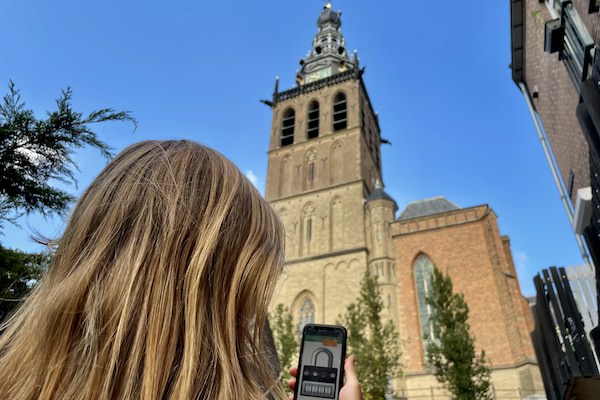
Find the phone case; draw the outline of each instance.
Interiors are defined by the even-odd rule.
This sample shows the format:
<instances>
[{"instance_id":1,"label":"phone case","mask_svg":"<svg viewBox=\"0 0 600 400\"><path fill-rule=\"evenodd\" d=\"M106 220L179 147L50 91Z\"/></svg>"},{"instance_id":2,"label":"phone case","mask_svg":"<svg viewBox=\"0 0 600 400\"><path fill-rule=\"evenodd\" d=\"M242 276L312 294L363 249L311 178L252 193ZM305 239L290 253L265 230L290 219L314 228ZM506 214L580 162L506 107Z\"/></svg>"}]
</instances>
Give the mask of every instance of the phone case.
<instances>
[{"instance_id":1,"label":"phone case","mask_svg":"<svg viewBox=\"0 0 600 400\"><path fill-rule=\"evenodd\" d=\"M345 328L341 326L311 324L307 324L303 330L302 341L298 366L298 373L296 389L294 393L294 400L299 400L300 396L310 396L311 398L334 399L339 399L339 391L343 385L344 369L344 362L346 354L347 340L347 334ZM310 364L302 364L305 350L305 341L307 330L335 330L337 334L340 330L343 336L342 349L338 369L333 363L335 358L333 352L326 347L321 347L314 349L310 359ZM323 357L327 360L326 365L317 365L322 364ZM335 390L337 382L337 391Z\"/></svg>"}]
</instances>

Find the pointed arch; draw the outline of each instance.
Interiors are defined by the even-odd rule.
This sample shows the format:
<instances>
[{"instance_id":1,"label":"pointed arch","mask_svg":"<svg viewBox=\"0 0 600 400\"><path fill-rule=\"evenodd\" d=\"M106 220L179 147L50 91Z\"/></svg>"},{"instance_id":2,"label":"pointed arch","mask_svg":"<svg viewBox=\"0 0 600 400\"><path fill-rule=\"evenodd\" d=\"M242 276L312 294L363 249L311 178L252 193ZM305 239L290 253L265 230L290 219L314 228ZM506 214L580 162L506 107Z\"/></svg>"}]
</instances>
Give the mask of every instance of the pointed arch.
<instances>
[{"instance_id":1,"label":"pointed arch","mask_svg":"<svg viewBox=\"0 0 600 400\"><path fill-rule=\"evenodd\" d=\"M335 196L330 203L330 230L329 228L330 236L330 250L338 250L343 248L344 240L344 214L343 203L341 197Z\"/></svg>"},{"instance_id":2,"label":"pointed arch","mask_svg":"<svg viewBox=\"0 0 600 400\"><path fill-rule=\"evenodd\" d=\"M290 107L284 111L282 119L281 128L281 147L290 145L294 143L295 119L295 110Z\"/></svg>"},{"instance_id":3,"label":"pointed arch","mask_svg":"<svg viewBox=\"0 0 600 400\"><path fill-rule=\"evenodd\" d=\"M343 181L344 164L343 147L343 142L340 140L336 140L332 145L330 149L330 159L331 157L330 166L330 179L332 184L339 183Z\"/></svg>"},{"instance_id":4,"label":"pointed arch","mask_svg":"<svg viewBox=\"0 0 600 400\"><path fill-rule=\"evenodd\" d=\"M343 92L338 92L334 97L332 114L333 120L333 131L337 131L342 130L347 128L347 95Z\"/></svg>"},{"instance_id":5,"label":"pointed arch","mask_svg":"<svg viewBox=\"0 0 600 400\"><path fill-rule=\"evenodd\" d=\"M280 165L280 172L279 193L279 197L284 197L288 196L292 194L293 172L292 156L289 153L282 158Z\"/></svg>"},{"instance_id":6,"label":"pointed arch","mask_svg":"<svg viewBox=\"0 0 600 400\"><path fill-rule=\"evenodd\" d=\"M313 148L306 151L304 159L304 169L303 190L310 190L314 188L317 177L317 151Z\"/></svg>"},{"instance_id":7,"label":"pointed arch","mask_svg":"<svg viewBox=\"0 0 600 400\"><path fill-rule=\"evenodd\" d=\"M429 257L423 253L419 253L414 261L413 266L415 281L420 323L424 348L429 341L436 340L438 335L436 326L431 319L433 311L426 301L426 297L431 294L432 286L432 278L435 265Z\"/></svg>"},{"instance_id":8,"label":"pointed arch","mask_svg":"<svg viewBox=\"0 0 600 400\"><path fill-rule=\"evenodd\" d=\"M300 338L305 325L311 323L315 323L317 310L315 297L313 293L307 290L304 290L297 295L292 307L294 318L297 322L298 334Z\"/></svg>"},{"instance_id":9,"label":"pointed arch","mask_svg":"<svg viewBox=\"0 0 600 400\"><path fill-rule=\"evenodd\" d=\"M307 122L307 139L313 139L319 137L320 117L320 106L318 100L313 100L309 105L308 109Z\"/></svg>"},{"instance_id":10,"label":"pointed arch","mask_svg":"<svg viewBox=\"0 0 600 400\"><path fill-rule=\"evenodd\" d=\"M314 243L315 229L316 225L314 220L315 212L315 205L311 202L307 202L304 206L302 210L300 220L301 224L300 237L300 243L299 256L307 255L311 254L311 249L314 248L313 241Z\"/></svg>"}]
</instances>

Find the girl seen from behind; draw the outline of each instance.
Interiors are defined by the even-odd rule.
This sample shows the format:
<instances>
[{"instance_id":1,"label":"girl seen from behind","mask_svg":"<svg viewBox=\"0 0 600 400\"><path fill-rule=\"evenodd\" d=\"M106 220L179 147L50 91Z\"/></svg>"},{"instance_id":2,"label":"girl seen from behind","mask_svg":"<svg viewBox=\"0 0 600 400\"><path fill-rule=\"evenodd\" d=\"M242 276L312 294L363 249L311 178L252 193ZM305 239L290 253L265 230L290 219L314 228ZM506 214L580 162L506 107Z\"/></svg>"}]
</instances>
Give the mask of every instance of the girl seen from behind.
<instances>
[{"instance_id":1,"label":"girl seen from behind","mask_svg":"<svg viewBox=\"0 0 600 400\"><path fill-rule=\"evenodd\" d=\"M17 313L8 321L0 338L0 398L13 400L36 399L257 399L285 397L275 384L262 339L268 304L282 266L284 230L276 215L251 184L231 162L215 151L190 141L148 141L133 145L123 151L100 173L75 206L63 236L57 241L55 257L47 273Z\"/></svg>"},{"instance_id":2,"label":"girl seen from behind","mask_svg":"<svg viewBox=\"0 0 600 400\"><path fill-rule=\"evenodd\" d=\"M284 229L274 211L242 173L220 153L192 141L146 141L128 147L106 166L75 205L62 237L53 244L56 250L48 271L21 307L0 329L0 400L65 399L125 399L175 400L182 399L285 399L269 361L263 335L269 303L283 265ZM360 400L360 389L351 359L346 361L348 383L341 392L341 400Z\"/></svg>"}]
</instances>

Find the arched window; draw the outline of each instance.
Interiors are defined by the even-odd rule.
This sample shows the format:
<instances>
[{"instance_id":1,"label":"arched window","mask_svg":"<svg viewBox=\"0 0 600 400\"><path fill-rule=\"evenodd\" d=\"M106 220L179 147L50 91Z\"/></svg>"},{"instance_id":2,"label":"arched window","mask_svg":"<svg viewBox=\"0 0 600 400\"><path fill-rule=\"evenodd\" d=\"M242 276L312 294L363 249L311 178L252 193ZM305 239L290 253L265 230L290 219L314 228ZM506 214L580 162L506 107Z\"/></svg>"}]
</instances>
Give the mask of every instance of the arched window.
<instances>
[{"instance_id":1,"label":"arched window","mask_svg":"<svg viewBox=\"0 0 600 400\"><path fill-rule=\"evenodd\" d=\"M303 190L308 190L313 189L315 181L317 180L317 173L316 168L317 154L314 149L311 149L306 153L304 167L305 168L304 175L304 181Z\"/></svg>"},{"instance_id":2,"label":"arched window","mask_svg":"<svg viewBox=\"0 0 600 400\"><path fill-rule=\"evenodd\" d=\"M315 236L314 226L313 221L315 213L315 206L311 203L309 203L304 206L302 213L301 222L301 232L300 250L299 255L301 256L311 254L311 247L314 247L313 240Z\"/></svg>"},{"instance_id":3,"label":"arched window","mask_svg":"<svg viewBox=\"0 0 600 400\"><path fill-rule=\"evenodd\" d=\"M284 114L282 119L281 138L281 146L285 146L293 144L294 140L295 118L295 111L291 108L286 110Z\"/></svg>"},{"instance_id":4,"label":"arched window","mask_svg":"<svg viewBox=\"0 0 600 400\"><path fill-rule=\"evenodd\" d=\"M298 316L298 328L299 336L301 337L303 332L304 326L311 323L315 323L315 308L313 302L307 295L300 304Z\"/></svg>"},{"instance_id":5,"label":"arched window","mask_svg":"<svg viewBox=\"0 0 600 400\"><path fill-rule=\"evenodd\" d=\"M338 93L334 99L333 110L333 130L335 131L342 130L347 128L347 104L346 95L343 93Z\"/></svg>"},{"instance_id":6,"label":"arched window","mask_svg":"<svg viewBox=\"0 0 600 400\"><path fill-rule=\"evenodd\" d=\"M422 255L417 258L414 267L418 300L420 322L423 334L424 343L426 343L437 338L436 328L431 320L432 314L431 306L428 305L426 301L426 297L431 294L432 287L431 284L434 266L432 262L428 257Z\"/></svg>"},{"instance_id":7,"label":"arched window","mask_svg":"<svg viewBox=\"0 0 600 400\"><path fill-rule=\"evenodd\" d=\"M319 135L319 104L317 101L313 101L309 106L308 119L308 126L307 135L309 139L317 138Z\"/></svg>"}]
</instances>

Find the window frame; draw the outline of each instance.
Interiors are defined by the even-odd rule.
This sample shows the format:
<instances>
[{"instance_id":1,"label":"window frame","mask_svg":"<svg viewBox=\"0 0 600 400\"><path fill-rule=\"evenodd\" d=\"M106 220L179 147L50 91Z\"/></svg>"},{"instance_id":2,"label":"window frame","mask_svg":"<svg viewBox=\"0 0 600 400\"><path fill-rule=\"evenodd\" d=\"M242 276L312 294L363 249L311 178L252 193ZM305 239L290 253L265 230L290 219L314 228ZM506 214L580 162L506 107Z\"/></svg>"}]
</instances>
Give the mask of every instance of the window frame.
<instances>
[{"instance_id":1,"label":"window frame","mask_svg":"<svg viewBox=\"0 0 600 400\"><path fill-rule=\"evenodd\" d=\"M344 92L340 92L335 95L332 107L332 123L334 132L344 130L348 128L348 103L346 94ZM336 111L336 107L342 105L344 107ZM339 115L343 115L339 120L335 117ZM342 96L344 100L338 100Z\"/></svg>"},{"instance_id":2,"label":"window frame","mask_svg":"<svg viewBox=\"0 0 600 400\"><path fill-rule=\"evenodd\" d=\"M302 299L298 307L298 328L299 336L301 339L303 331L305 325L312 323L315 323L316 309L315 303L310 296L306 295ZM305 306L307 303L309 304L305 309Z\"/></svg>"},{"instance_id":3,"label":"window frame","mask_svg":"<svg viewBox=\"0 0 600 400\"><path fill-rule=\"evenodd\" d=\"M559 59L564 62L566 68L578 92L580 92L582 82L591 76L592 66L595 53L595 43L592 38L577 11L570 0L561 1L561 13L560 17L561 23L565 30L564 39L564 45L559 54Z\"/></svg>"},{"instance_id":4,"label":"window frame","mask_svg":"<svg viewBox=\"0 0 600 400\"><path fill-rule=\"evenodd\" d=\"M282 115L281 123L280 142L281 147L292 145L294 143L295 125L295 110L291 107L285 110ZM285 123L291 121L291 124L287 124Z\"/></svg>"},{"instance_id":5,"label":"window frame","mask_svg":"<svg viewBox=\"0 0 600 400\"><path fill-rule=\"evenodd\" d=\"M427 343L438 340L438 335L435 325L431 319L433 312L431 306L427 304L426 297L431 289L431 281L435 266L431 259L422 253L417 258L413 264L413 268L415 276L415 282L419 321L422 334L422 343L426 352Z\"/></svg>"},{"instance_id":6,"label":"window frame","mask_svg":"<svg viewBox=\"0 0 600 400\"><path fill-rule=\"evenodd\" d=\"M319 101L315 100L310 103L309 108L307 115L307 139L313 139L319 137L320 125L320 106Z\"/></svg>"}]
</instances>

